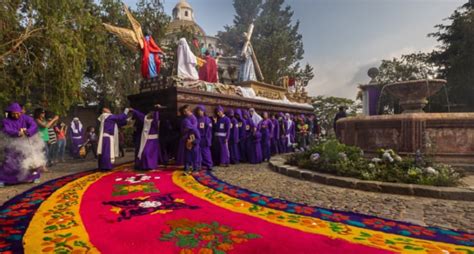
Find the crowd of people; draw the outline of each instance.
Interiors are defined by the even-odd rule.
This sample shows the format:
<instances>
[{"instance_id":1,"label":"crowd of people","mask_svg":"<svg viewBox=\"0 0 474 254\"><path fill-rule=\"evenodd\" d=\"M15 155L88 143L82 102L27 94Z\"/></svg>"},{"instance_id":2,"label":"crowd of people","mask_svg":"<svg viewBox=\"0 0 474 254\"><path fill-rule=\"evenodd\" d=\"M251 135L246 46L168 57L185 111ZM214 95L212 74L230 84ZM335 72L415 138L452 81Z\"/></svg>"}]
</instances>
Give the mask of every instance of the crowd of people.
<instances>
[{"instance_id":1,"label":"crowd of people","mask_svg":"<svg viewBox=\"0 0 474 254\"><path fill-rule=\"evenodd\" d=\"M173 160L175 165L183 165L186 172L204 169L209 170L218 165L226 167L231 164L246 163L257 164L269 160L272 155L291 152L297 149L304 149L321 133L315 115L293 115L286 113L270 114L264 111L261 116L253 109L229 109L225 112L221 106L217 107L214 115L208 116L205 107L201 105L193 108L187 105L180 108L181 118L178 131L174 129L169 120L160 121L159 108L145 115L145 114L135 109L127 109L122 115L109 115L103 126L110 125L99 135L106 139L105 143L109 143L113 138L112 126L122 126L126 124L127 115L130 111L135 122L134 144L135 148L135 168L141 170L148 170L156 168L161 164L167 165ZM112 165L108 163L113 157L113 153L108 147L101 151L103 160L99 160L99 168L106 170L111 169Z\"/></svg>"},{"instance_id":2,"label":"crowd of people","mask_svg":"<svg viewBox=\"0 0 474 254\"><path fill-rule=\"evenodd\" d=\"M269 160L272 155L291 152L297 149L304 149L321 133L315 115L294 115L287 113L270 114L264 111L261 115L253 109L229 109L225 112L219 105L215 111L215 115L208 115L204 106L191 107L183 106L180 110L181 116L178 127L169 119L160 120L161 106L157 105L153 111L145 113L135 109L127 109L121 114L112 114L109 108L104 108L99 118L98 133L93 126L85 129L79 118L75 117L68 127L58 116L39 108L34 111L33 117L27 115L25 109L17 103L13 103L6 110L6 116L2 123L5 145L4 161L0 168L0 185L34 181L53 164L65 161L66 142L70 150L71 158L84 158L91 152L98 161L99 170L111 170L115 161L123 152L123 132L118 131L130 122L134 122L134 130L133 139L135 151L135 168L139 170L151 170L167 164L183 165L186 172L204 169L209 170L218 165L226 167L231 164L246 163L257 164Z\"/></svg>"}]
</instances>

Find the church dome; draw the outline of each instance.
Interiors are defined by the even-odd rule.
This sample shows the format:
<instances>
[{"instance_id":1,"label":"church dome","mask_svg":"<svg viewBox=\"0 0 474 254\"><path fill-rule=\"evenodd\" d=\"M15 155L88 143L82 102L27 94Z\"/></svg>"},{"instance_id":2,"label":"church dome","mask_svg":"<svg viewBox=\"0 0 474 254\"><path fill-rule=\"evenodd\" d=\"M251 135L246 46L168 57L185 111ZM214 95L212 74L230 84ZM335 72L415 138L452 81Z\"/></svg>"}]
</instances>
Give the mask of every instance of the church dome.
<instances>
[{"instance_id":1,"label":"church dome","mask_svg":"<svg viewBox=\"0 0 474 254\"><path fill-rule=\"evenodd\" d=\"M167 29L166 33L169 34L176 33L182 30L182 28L187 29L189 29L197 35L204 36L206 35L203 29L197 24L193 21L183 20L174 20L167 25Z\"/></svg>"},{"instance_id":2,"label":"church dome","mask_svg":"<svg viewBox=\"0 0 474 254\"><path fill-rule=\"evenodd\" d=\"M192 9L191 5L186 1L185 0L183 1L179 1L174 8L176 9L181 8L188 8Z\"/></svg>"}]
</instances>

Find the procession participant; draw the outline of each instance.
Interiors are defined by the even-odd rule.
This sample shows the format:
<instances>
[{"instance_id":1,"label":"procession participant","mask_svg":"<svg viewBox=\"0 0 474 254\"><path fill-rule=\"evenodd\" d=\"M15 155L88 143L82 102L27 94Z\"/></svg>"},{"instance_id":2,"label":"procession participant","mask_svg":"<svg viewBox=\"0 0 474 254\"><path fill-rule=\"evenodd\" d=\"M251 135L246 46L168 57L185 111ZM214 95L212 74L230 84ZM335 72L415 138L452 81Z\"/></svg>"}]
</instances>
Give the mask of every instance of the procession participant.
<instances>
[{"instance_id":1,"label":"procession participant","mask_svg":"<svg viewBox=\"0 0 474 254\"><path fill-rule=\"evenodd\" d=\"M215 129L214 138L215 136L213 147L215 151L217 160L213 161L218 165L227 167L230 162L229 146L229 142L231 122L229 118L224 114L224 110L221 106L217 106L216 110L217 118Z\"/></svg>"},{"instance_id":2,"label":"procession participant","mask_svg":"<svg viewBox=\"0 0 474 254\"><path fill-rule=\"evenodd\" d=\"M39 171L46 163L46 157L43 151L45 144L38 134L38 128L34 120L30 117L22 113L22 109L18 103L13 103L6 108L7 116L2 122L2 133L6 136L4 141L4 160L0 167L0 186L28 182L39 181L40 174Z\"/></svg>"},{"instance_id":3,"label":"procession participant","mask_svg":"<svg viewBox=\"0 0 474 254\"><path fill-rule=\"evenodd\" d=\"M288 151L288 138L287 134L288 130L288 123L285 118L285 116L281 111L278 115L278 119L280 132L279 147L280 154L281 153L287 153Z\"/></svg>"},{"instance_id":4,"label":"procession participant","mask_svg":"<svg viewBox=\"0 0 474 254\"><path fill-rule=\"evenodd\" d=\"M149 170L156 169L162 161L161 156L161 152L159 140L159 133L160 123L159 112L156 110L151 112L146 115L135 109L131 109L133 116L137 121L141 122L143 126L141 136L138 147L139 147L135 160L135 168L141 170ZM159 109L159 105L155 105L155 109Z\"/></svg>"},{"instance_id":5,"label":"procession participant","mask_svg":"<svg viewBox=\"0 0 474 254\"><path fill-rule=\"evenodd\" d=\"M247 121L243 116L242 111L241 109L236 109L235 114L236 119L237 119L239 134L239 141L238 145L240 158L240 162L247 162L246 141L247 143L247 133L246 129Z\"/></svg>"},{"instance_id":6,"label":"procession participant","mask_svg":"<svg viewBox=\"0 0 474 254\"><path fill-rule=\"evenodd\" d=\"M197 127L197 120L195 116L193 114L189 105L185 105L180 108L181 117L182 117L180 128L180 137L176 159L176 164L179 165L184 165L185 157L185 151L186 137L185 128L187 124L186 120L187 121L189 121L193 126Z\"/></svg>"},{"instance_id":7,"label":"procession participant","mask_svg":"<svg viewBox=\"0 0 474 254\"><path fill-rule=\"evenodd\" d=\"M295 142L295 137L296 131L294 119L294 116L288 113L285 115L287 123L287 133L288 141L287 152L293 152L293 146Z\"/></svg>"},{"instance_id":8,"label":"procession participant","mask_svg":"<svg viewBox=\"0 0 474 254\"><path fill-rule=\"evenodd\" d=\"M258 126L260 122L263 118L256 112L254 108L250 108L249 111L250 117L252 120L255 126Z\"/></svg>"},{"instance_id":9,"label":"procession participant","mask_svg":"<svg viewBox=\"0 0 474 254\"><path fill-rule=\"evenodd\" d=\"M230 119L231 123L230 130L229 142L230 162L232 164L238 164L240 161L239 140L239 132L238 121L235 116L234 111L230 108L226 116Z\"/></svg>"},{"instance_id":10,"label":"procession participant","mask_svg":"<svg viewBox=\"0 0 474 254\"><path fill-rule=\"evenodd\" d=\"M72 157L75 158L79 158L79 151L84 142L83 137L84 131L83 126L79 118L78 117L74 117L70 125L70 130L71 128L70 135L71 141L70 152Z\"/></svg>"},{"instance_id":11,"label":"procession participant","mask_svg":"<svg viewBox=\"0 0 474 254\"><path fill-rule=\"evenodd\" d=\"M177 73L178 77L185 79L192 80L198 80L199 76L196 68L198 61L196 57L191 50L185 38L181 38L178 43L177 54Z\"/></svg>"},{"instance_id":12,"label":"procession participant","mask_svg":"<svg viewBox=\"0 0 474 254\"><path fill-rule=\"evenodd\" d=\"M206 51L205 54L204 60L206 61L204 65L199 69L199 79L210 83L216 83L217 81L217 64L215 59L211 56L210 55L209 51Z\"/></svg>"},{"instance_id":13,"label":"procession participant","mask_svg":"<svg viewBox=\"0 0 474 254\"><path fill-rule=\"evenodd\" d=\"M248 111L244 109L243 112L243 121L245 133L244 135L245 137L245 141L243 145L242 153L245 154L246 158L246 162L250 162L250 155L252 152L250 151L252 146L253 146L252 137L252 131L251 126L254 126L253 122Z\"/></svg>"},{"instance_id":14,"label":"procession participant","mask_svg":"<svg viewBox=\"0 0 474 254\"><path fill-rule=\"evenodd\" d=\"M333 128L336 135L337 135L337 126L336 124L339 119L345 118L347 117L346 108L344 106L340 106L342 107L339 107L339 111L336 114L333 123Z\"/></svg>"},{"instance_id":15,"label":"procession participant","mask_svg":"<svg viewBox=\"0 0 474 254\"><path fill-rule=\"evenodd\" d=\"M263 114L263 119L260 123L258 127L259 131L260 129L261 137L262 158L263 161L269 161L269 160L271 156L271 131L273 127L271 126L273 125L271 120L269 119L268 114L269 113L265 112Z\"/></svg>"},{"instance_id":16,"label":"procession participant","mask_svg":"<svg viewBox=\"0 0 474 254\"><path fill-rule=\"evenodd\" d=\"M184 122L184 129L186 142L185 147L185 161L184 170L186 175L190 170L197 171L201 169L201 160L202 162L200 148L201 137L196 125L191 122L188 118Z\"/></svg>"},{"instance_id":17,"label":"procession participant","mask_svg":"<svg viewBox=\"0 0 474 254\"><path fill-rule=\"evenodd\" d=\"M254 164L258 164L262 162L262 150L261 143L262 135L258 126L253 123L253 121L249 121L250 129L250 134L248 138L248 157L249 163Z\"/></svg>"},{"instance_id":18,"label":"procession participant","mask_svg":"<svg viewBox=\"0 0 474 254\"><path fill-rule=\"evenodd\" d=\"M115 158L119 156L119 137L118 128L126 124L127 116L129 110L127 107L122 114L112 114L109 108L103 108L102 113L98 119L100 122L99 137L97 150L98 160L98 166L100 170L111 170L115 161Z\"/></svg>"},{"instance_id":19,"label":"procession participant","mask_svg":"<svg viewBox=\"0 0 474 254\"><path fill-rule=\"evenodd\" d=\"M277 114L273 114L271 119L272 123L272 132L271 147L271 151L272 155L278 154L280 153L279 149L280 133L280 126L279 122L277 118L278 117Z\"/></svg>"},{"instance_id":20,"label":"procession participant","mask_svg":"<svg viewBox=\"0 0 474 254\"><path fill-rule=\"evenodd\" d=\"M212 138L212 128L213 126L212 121L205 113L205 106L200 105L195 108L195 114L197 118L198 123L198 127L201 139L200 139L201 167L205 167L208 170L212 170L213 164L212 156L211 152Z\"/></svg>"}]
</instances>

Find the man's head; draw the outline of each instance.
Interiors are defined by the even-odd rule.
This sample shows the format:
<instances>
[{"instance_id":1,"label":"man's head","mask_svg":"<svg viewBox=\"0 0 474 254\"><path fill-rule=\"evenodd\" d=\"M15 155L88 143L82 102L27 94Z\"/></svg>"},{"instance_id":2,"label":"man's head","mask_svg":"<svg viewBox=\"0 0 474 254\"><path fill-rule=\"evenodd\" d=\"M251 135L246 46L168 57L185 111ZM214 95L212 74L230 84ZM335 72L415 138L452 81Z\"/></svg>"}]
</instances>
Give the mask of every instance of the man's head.
<instances>
[{"instance_id":1,"label":"man's head","mask_svg":"<svg viewBox=\"0 0 474 254\"><path fill-rule=\"evenodd\" d=\"M219 117L223 117L224 115L224 110L221 106L217 106L216 111L217 116Z\"/></svg>"},{"instance_id":2,"label":"man's head","mask_svg":"<svg viewBox=\"0 0 474 254\"><path fill-rule=\"evenodd\" d=\"M78 117L74 117L73 120L74 122L78 123L79 122L79 118Z\"/></svg>"},{"instance_id":3,"label":"man's head","mask_svg":"<svg viewBox=\"0 0 474 254\"><path fill-rule=\"evenodd\" d=\"M267 112L263 112L263 117L264 119L268 119L268 113Z\"/></svg>"},{"instance_id":4,"label":"man's head","mask_svg":"<svg viewBox=\"0 0 474 254\"><path fill-rule=\"evenodd\" d=\"M190 116L192 113L190 109L190 106L189 105L185 105L181 107L180 112L182 115L183 116Z\"/></svg>"},{"instance_id":5,"label":"man's head","mask_svg":"<svg viewBox=\"0 0 474 254\"><path fill-rule=\"evenodd\" d=\"M111 110L109 108L105 107L102 109L102 113L111 113Z\"/></svg>"},{"instance_id":6,"label":"man's head","mask_svg":"<svg viewBox=\"0 0 474 254\"><path fill-rule=\"evenodd\" d=\"M37 119L44 119L45 117L46 112L45 111L43 108L36 108L34 112L34 118Z\"/></svg>"},{"instance_id":7,"label":"man's head","mask_svg":"<svg viewBox=\"0 0 474 254\"><path fill-rule=\"evenodd\" d=\"M340 112L344 112L346 110L344 106L340 106L339 109Z\"/></svg>"},{"instance_id":8,"label":"man's head","mask_svg":"<svg viewBox=\"0 0 474 254\"><path fill-rule=\"evenodd\" d=\"M201 117L205 115L205 110L204 106L200 105L198 105L195 109L195 111L197 115L197 116Z\"/></svg>"},{"instance_id":9,"label":"man's head","mask_svg":"<svg viewBox=\"0 0 474 254\"><path fill-rule=\"evenodd\" d=\"M205 56L209 56L210 54L209 50L206 50L205 52Z\"/></svg>"},{"instance_id":10,"label":"man's head","mask_svg":"<svg viewBox=\"0 0 474 254\"><path fill-rule=\"evenodd\" d=\"M16 120L19 119L22 113L22 109L20 105L17 103L12 103L5 111L9 113L9 117Z\"/></svg>"},{"instance_id":11,"label":"man's head","mask_svg":"<svg viewBox=\"0 0 474 254\"><path fill-rule=\"evenodd\" d=\"M254 108L250 108L249 111L249 113L252 117L255 112L255 109Z\"/></svg>"}]
</instances>

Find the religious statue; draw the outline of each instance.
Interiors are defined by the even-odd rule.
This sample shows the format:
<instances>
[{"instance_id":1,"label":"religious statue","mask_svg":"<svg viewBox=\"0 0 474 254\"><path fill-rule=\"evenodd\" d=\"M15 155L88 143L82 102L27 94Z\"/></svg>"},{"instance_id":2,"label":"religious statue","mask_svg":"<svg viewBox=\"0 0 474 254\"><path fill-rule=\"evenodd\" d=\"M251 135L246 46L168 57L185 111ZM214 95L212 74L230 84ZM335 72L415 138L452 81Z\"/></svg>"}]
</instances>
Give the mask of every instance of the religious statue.
<instances>
[{"instance_id":1,"label":"religious statue","mask_svg":"<svg viewBox=\"0 0 474 254\"><path fill-rule=\"evenodd\" d=\"M102 24L105 26L106 30L118 36L124 45L135 51L141 50L142 54L141 71L143 78L147 79L156 78L160 71L161 61L159 55L164 53L163 52L153 39L150 32L146 32L144 36L141 26L139 22L134 18L126 5L124 5L124 10L132 26L132 29L125 28L119 27L104 23Z\"/></svg>"},{"instance_id":2,"label":"religious statue","mask_svg":"<svg viewBox=\"0 0 474 254\"><path fill-rule=\"evenodd\" d=\"M259 64L252 46L251 41L250 42L253 32L254 26L255 25L251 24L247 32L244 34L245 38L245 42L241 52L242 62L240 66L239 81L257 81L256 72L262 82L264 78L260 68Z\"/></svg>"}]
</instances>

